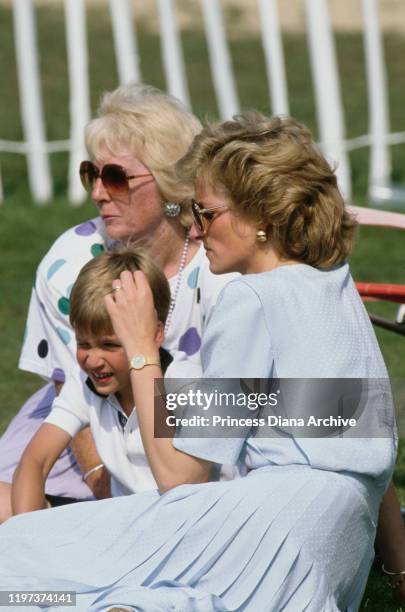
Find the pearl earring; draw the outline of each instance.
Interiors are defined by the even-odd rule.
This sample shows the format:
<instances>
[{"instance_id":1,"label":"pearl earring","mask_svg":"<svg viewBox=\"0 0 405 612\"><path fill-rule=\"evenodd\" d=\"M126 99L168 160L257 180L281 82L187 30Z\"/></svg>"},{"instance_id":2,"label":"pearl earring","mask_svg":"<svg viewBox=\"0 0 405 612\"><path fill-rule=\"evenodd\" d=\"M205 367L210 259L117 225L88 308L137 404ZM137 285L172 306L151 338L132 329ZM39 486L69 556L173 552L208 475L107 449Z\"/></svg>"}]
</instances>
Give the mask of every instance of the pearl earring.
<instances>
[{"instance_id":1,"label":"pearl earring","mask_svg":"<svg viewBox=\"0 0 405 612\"><path fill-rule=\"evenodd\" d=\"M164 205L164 211L165 215L172 218L176 217L180 214L181 210L181 207L179 203L171 202L165 202Z\"/></svg>"},{"instance_id":2,"label":"pearl earring","mask_svg":"<svg viewBox=\"0 0 405 612\"><path fill-rule=\"evenodd\" d=\"M265 231L260 229L256 231L256 237L258 242L262 242L263 243L267 241L267 235Z\"/></svg>"}]
</instances>

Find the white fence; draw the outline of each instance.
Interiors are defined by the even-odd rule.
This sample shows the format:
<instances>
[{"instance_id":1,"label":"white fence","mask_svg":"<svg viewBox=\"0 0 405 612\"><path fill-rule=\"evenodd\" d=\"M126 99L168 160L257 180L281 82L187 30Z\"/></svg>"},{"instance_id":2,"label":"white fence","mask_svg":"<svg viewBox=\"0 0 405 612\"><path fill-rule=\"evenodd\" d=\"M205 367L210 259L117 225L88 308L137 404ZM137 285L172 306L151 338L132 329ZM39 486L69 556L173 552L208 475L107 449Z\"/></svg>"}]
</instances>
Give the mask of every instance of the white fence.
<instances>
[{"instance_id":1,"label":"white fence","mask_svg":"<svg viewBox=\"0 0 405 612\"><path fill-rule=\"evenodd\" d=\"M381 32L378 21L378 0L362 0L364 24L364 44L367 70L369 127L366 134L347 140L333 33L327 0L305 0L306 25L319 132L322 146L327 157L337 163L339 183L347 198L351 196L351 185L349 151L361 147L370 146L369 194L371 198L381 202L397 195L391 185L390 145L405 141L405 132L390 133L385 64ZM15 41L24 142L0 141L0 151L19 153L27 156L29 183L34 200L39 204L47 202L52 196L52 181L49 164L49 153L68 150L70 156L69 169L69 197L73 205L79 205L86 198L77 173L79 162L85 155L83 148L83 129L89 118L89 82L87 48L86 12L83 0L64 0L70 95L70 140L46 142L44 115L38 67L35 15L32 0L13 0ZM220 117L227 118L239 110L239 104L231 58L225 33L224 16L220 0L200 0L213 82ZM277 0L256 0L260 24L267 79L271 93L270 111L277 114L290 112ZM162 60L168 91L190 105L190 101L182 47L176 20L176 0L157 0L160 23ZM129 0L109 0L115 52L120 83L141 81L139 54L133 17Z\"/></svg>"}]
</instances>

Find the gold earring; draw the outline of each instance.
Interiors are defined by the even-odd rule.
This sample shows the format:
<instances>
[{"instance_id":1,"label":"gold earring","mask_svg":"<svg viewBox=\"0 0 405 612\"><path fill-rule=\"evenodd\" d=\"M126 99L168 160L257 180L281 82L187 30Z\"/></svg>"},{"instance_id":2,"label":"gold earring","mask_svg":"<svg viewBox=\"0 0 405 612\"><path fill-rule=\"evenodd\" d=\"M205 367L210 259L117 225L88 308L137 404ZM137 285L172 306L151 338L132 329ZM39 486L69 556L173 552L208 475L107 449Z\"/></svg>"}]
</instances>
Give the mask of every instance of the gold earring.
<instances>
[{"instance_id":1,"label":"gold earring","mask_svg":"<svg viewBox=\"0 0 405 612\"><path fill-rule=\"evenodd\" d=\"M263 243L267 241L267 235L265 231L260 229L256 232L257 241Z\"/></svg>"}]
</instances>

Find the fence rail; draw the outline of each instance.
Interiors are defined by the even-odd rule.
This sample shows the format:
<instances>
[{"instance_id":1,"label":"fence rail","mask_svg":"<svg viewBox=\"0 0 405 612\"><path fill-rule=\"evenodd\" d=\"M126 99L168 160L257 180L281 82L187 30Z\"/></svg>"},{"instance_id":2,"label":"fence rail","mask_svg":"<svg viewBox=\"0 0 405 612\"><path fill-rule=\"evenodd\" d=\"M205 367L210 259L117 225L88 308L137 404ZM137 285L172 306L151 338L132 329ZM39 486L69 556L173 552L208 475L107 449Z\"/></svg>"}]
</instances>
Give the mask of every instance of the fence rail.
<instances>
[{"instance_id":1,"label":"fence rail","mask_svg":"<svg viewBox=\"0 0 405 612\"><path fill-rule=\"evenodd\" d=\"M382 201L394 196L405 200L404 192L391 186L391 145L405 142L405 132L390 133L387 79L381 32L378 21L378 0L362 0L369 121L368 133L347 140L333 30L330 18L328 0L305 0L306 28L311 65L317 120L322 148L328 159L336 163L339 183L346 197L351 198L351 170L348 152L367 146L370 150L369 193L372 198ZM14 0L13 7L15 44L20 97L20 107L24 142L0 141L0 151L26 155L30 189L35 202L42 205L52 197L52 181L48 154L59 151L69 151L69 198L72 205L79 205L86 197L79 183L77 167L84 154L83 129L90 116L90 105L86 9L84 0L64 0L69 84L70 136L67 140L46 141L44 113L38 66L39 62L35 17L32 0ZM240 109L231 57L226 32L224 11L219 0L199 0L207 44L211 74L220 117L227 119ZM287 78L283 52L283 36L280 25L277 0L256 0L256 7L260 20L260 33L265 63L265 73L257 78L267 79L270 93L270 109L273 114L289 113ZM191 107L183 50L176 17L176 0L158 0L162 60L168 91ZM129 0L109 0L109 6L119 82L142 81L135 21ZM2 196L0 176L0 201Z\"/></svg>"}]
</instances>

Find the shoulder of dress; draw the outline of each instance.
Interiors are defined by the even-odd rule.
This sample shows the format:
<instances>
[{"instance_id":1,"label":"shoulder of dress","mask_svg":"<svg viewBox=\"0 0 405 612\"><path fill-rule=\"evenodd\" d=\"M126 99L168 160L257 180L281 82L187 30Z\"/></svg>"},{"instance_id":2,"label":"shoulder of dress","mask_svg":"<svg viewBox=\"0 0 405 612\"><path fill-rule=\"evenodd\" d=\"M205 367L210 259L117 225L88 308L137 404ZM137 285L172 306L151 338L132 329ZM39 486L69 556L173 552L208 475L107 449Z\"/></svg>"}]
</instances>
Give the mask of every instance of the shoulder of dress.
<instances>
[{"instance_id":1,"label":"shoulder of dress","mask_svg":"<svg viewBox=\"0 0 405 612\"><path fill-rule=\"evenodd\" d=\"M63 249L70 246L70 250L74 241L74 247L80 249L81 244L85 249L89 243L106 243L107 239L102 222L100 218L94 218L78 225L71 227L58 236L46 254L44 258L59 252L61 256L64 254Z\"/></svg>"},{"instance_id":2,"label":"shoulder of dress","mask_svg":"<svg viewBox=\"0 0 405 612\"><path fill-rule=\"evenodd\" d=\"M243 275L235 278L230 279L220 292L218 299L218 304L236 305L239 307L251 306L253 304L260 304L262 300L261 299L260 290L256 287L254 283L249 282Z\"/></svg>"},{"instance_id":3,"label":"shoulder of dress","mask_svg":"<svg viewBox=\"0 0 405 612\"><path fill-rule=\"evenodd\" d=\"M70 264L76 267L78 263L82 267L88 260L102 252L106 245L106 237L104 233L101 219L96 218L70 228L61 234L54 242L41 261L38 266L37 274L46 276L49 280L58 269L67 264Z\"/></svg>"}]
</instances>

